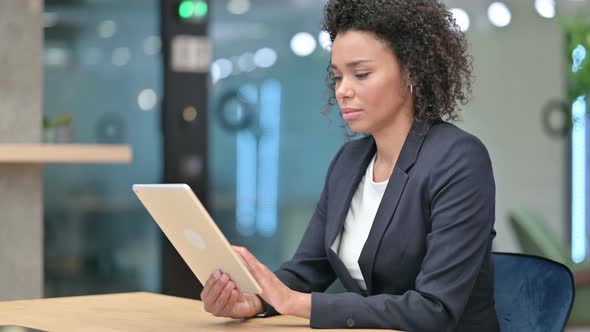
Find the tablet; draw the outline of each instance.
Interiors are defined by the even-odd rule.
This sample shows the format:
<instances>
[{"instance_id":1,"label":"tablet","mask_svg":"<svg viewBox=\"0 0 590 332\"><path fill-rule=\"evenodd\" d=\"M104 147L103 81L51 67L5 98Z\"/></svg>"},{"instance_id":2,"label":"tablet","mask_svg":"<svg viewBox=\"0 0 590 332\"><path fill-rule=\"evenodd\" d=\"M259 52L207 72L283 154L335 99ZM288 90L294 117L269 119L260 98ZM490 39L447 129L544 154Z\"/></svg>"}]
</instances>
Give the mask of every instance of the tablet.
<instances>
[{"instance_id":1,"label":"tablet","mask_svg":"<svg viewBox=\"0 0 590 332\"><path fill-rule=\"evenodd\" d=\"M132 189L142 203L198 279L204 285L212 273L219 270L228 274L241 292L258 294L262 292L261 288L248 270L245 264L234 250L197 197L187 184L135 184Z\"/></svg>"}]
</instances>

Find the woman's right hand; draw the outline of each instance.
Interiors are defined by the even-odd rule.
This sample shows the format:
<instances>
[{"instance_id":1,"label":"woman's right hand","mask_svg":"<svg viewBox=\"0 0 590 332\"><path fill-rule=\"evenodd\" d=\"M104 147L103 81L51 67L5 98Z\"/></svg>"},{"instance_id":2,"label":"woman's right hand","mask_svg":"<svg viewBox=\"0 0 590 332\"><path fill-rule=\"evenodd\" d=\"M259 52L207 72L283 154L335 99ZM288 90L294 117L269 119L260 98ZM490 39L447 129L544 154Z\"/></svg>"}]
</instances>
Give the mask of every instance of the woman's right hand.
<instances>
[{"instance_id":1,"label":"woman's right hand","mask_svg":"<svg viewBox=\"0 0 590 332\"><path fill-rule=\"evenodd\" d=\"M264 311L263 305L259 297L254 294L244 294L238 291L235 284L227 274L217 271L211 275L207 281L201 294L201 299L204 303L204 309L213 315L219 317L228 317L236 319L252 317Z\"/></svg>"}]
</instances>

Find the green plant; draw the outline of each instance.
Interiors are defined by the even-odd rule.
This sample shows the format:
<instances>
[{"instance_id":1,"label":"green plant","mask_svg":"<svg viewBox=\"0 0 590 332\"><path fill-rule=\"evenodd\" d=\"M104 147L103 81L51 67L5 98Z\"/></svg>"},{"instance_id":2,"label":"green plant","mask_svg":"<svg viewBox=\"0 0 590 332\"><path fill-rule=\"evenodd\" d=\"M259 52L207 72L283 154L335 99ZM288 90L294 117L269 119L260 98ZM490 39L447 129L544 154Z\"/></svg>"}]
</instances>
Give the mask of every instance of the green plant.
<instances>
[{"instance_id":1,"label":"green plant","mask_svg":"<svg viewBox=\"0 0 590 332\"><path fill-rule=\"evenodd\" d=\"M44 115L43 117L42 124L43 129L46 129L51 127L51 124L47 116Z\"/></svg>"},{"instance_id":2,"label":"green plant","mask_svg":"<svg viewBox=\"0 0 590 332\"><path fill-rule=\"evenodd\" d=\"M580 96L590 94L590 18L581 16L572 18L562 18L560 21L567 35L567 52L566 56L568 60L568 97L571 102ZM573 54L574 50L581 45L585 49L586 57L581 62L578 70L574 72L573 67L574 63Z\"/></svg>"},{"instance_id":3,"label":"green plant","mask_svg":"<svg viewBox=\"0 0 590 332\"><path fill-rule=\"evenodd\" d=\"M67 127L71 126L73 122L73 117L71 113L66 112L61 114L60 114L50 119L46 116L43 117L43 128Z\"/></svg>"}]
</instances>

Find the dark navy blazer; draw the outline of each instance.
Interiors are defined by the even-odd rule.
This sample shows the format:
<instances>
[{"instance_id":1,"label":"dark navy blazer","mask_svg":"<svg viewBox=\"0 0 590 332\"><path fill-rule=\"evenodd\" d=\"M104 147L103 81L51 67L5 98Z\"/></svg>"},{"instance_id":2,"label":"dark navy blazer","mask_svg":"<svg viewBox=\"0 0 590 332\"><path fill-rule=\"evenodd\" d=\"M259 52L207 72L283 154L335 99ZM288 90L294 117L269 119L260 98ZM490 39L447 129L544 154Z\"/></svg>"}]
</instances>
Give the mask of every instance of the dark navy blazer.
<instances>
[{"instance_id":1,"label":"dark navy blazer","mask_svg":"<svg viewBox=\"0 0 590 332\"><path fill-rule=\"evenodd\" d=\"M494 283L491 250L494 232L495 208L495 185L491 162L487 150L480 140L451 124L442 121L428 122L415 121L402 149L386 189L358 262L368 290L361 290L335 252L330 248L341 231L354 194L376 150L374 139L370 136L349 142L342 147L330 165L321 197L301 242L293 258L281 266L276 275L291 289L312 294L311 328L377 328L410 331L499 331L494 302ZM340 294L323 293L335 279L339 279L348 292ZM269 306L269 315L275 310Z\"/></svg>"}]
</instances>

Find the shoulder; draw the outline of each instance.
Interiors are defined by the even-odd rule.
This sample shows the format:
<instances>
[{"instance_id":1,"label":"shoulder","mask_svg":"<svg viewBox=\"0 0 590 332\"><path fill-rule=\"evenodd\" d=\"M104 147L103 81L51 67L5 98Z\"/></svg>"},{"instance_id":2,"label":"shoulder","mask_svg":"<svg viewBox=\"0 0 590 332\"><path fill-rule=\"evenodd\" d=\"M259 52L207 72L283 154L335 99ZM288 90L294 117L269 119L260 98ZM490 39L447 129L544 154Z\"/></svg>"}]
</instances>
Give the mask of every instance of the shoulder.
<instances>
[{"instance_id":1,"label":"shoulder","mask_svg":"<svg viewBox=\"0 0 590 332\"><path fill-rule=\"evenodd\" d=\"M440 122L433 125L425 138L418 160L421 165L422 171L428 174L429 181L435 192L445 187L450 183L464 183L469 186L491 189L495 187L495 183L491 160L487 149L481 140L474 135L465 131L453 124L445 122Z\"/></svg>"},{"instance_id":2,"label":"shoulder","mask_svg":"<svg viewBox=\"0 0 590 332\"><path fill-rule=\"evenodd\" d=\"M440 121L433 124L425 137L421 151L420 156L433 161L461 159L479 159L490 160L489 153L483 142L477 137L453 124L444 121Z\"/></svg>"}]
</instances>

